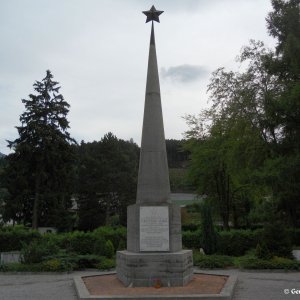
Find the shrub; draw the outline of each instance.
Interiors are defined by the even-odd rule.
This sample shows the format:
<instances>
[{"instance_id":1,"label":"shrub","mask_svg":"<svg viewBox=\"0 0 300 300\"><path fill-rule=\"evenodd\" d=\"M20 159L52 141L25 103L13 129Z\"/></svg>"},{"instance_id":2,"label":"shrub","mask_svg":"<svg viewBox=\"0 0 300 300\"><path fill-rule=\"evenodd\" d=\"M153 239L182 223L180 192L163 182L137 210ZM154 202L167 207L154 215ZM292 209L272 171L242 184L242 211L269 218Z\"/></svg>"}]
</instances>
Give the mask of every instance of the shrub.
<instances>
[{"instance_id":1,"label":"shrub","mask_svg":"<svg viewBox=\"0 0 300 300\"><path fill-rule=\"evenodd\" d=\"M46 257L58 253L59 249L55 244L50 241L46 240L42 240L38 241L36 240L27 245L23 245L23 247L21 251L21 256L24 263L30 263L28 264L35 263L39 263L43 261L44 257Z\"/></svg>"},{"instance_id":2,"label":"shrub","mask_svg":"<svg viewBox=\"0 0 300 300\"><path fill-rule=\"evenodd\" d=\"M94 268L105 259L105 257L97 255L78 255L72 257L72 262L77 264L77 268L81 269L90 268Z\"/></svg>"},{"instance_id":3,"label":"shrub","mask_svg":"<svg viewBox=\"0 0 300 300\"><path fill-rule=\"evenodd\" d=\"M195 231L199 229L200 227L200 225L195 223L189 223L185 224L182 224L182 231Z\"/></svg>"},{"instance_id":4,"label":"shrub","mask_svg":"<svg viewBox=\"0 0 300 300\"><path fill-rule=\"evenodd\" d=\"M274 222L274 223L266 225L264 229L262 237L262 241L265 243L267 248L270 252L271 256L290 257L291 259L292 255L292 247L291 242L286 229L285 228L282 224L278 222Z\"/></svg>"},{"instance_id":5,"label":"shrub","mask_svg":"<svg viewBox=\"0 0 300 300\"><path fill-rule=\"evenodd\" d=\"M197 249L201 248L201 234L200 230L196 230L198 231L183 231L182 234L182 242L184 247L188 249Z\"/></svg>"},{"instance_id":6,"label":"shrub","mask_svg":"<svg viewBox=\"0 0 300 300\"><path fill-rule=\"evenodd\" d=\"M234 261L232 257L223 255L206 255L202 254L199 252L194 252L193 259L194 257L194 265L199 267L202 268L224 268L229 267L234 265Z\"/></svg>"},{"instance_id":7,"label":"shrub","mask_svg":"<svg viewBox=\"0 0 300 300\"><path fill-rule=\"evenodd\" d=\"M236 256L241 256L245 254L250 248L255 248L260 238L261 234L261 230L257 230L253 231L249 230L231 230L229 231L223 231L219 232L217 243L217 253L225 255Z\"/></svg>"},{"instance_id":8,"label":"shrub","mask_svg":"<svg viewBox=\"0 0 300 300\"><path fill-rule=\"evenodd\" d=\"M264 241L261 242L257 244L255 254L257 258L262 259L269 259L271 258L271 254Z\"/></svg>"},{"instance_id":9,"label":"shrub","mask_svg":"<svg viewBox=\"0 0 300 300\"><path fill-rule=\"evenodd\" d=\"M126 246L127 248L126 243L123 239L121 240L120 240L117 250L119 251L126 250Z\"/></svg>"},{"instance_id":10,"label":"shrub","mask_svg":"<svg viewBox=\"0 0 300 300\"><path fill-rule=\"evenodd\" d=\"M211 209L208 203L204 202L201 206L201 211L200 209L201 215L201 244L206 254L212 254L216 252L217 237L214 226L212 218Z\"/></svg>"},{"instance_id":11,"label":"shrub","mask_svg":"<svg viewBox=\"0 0 300 300\"><path fill-rule=\"evenodd\" d=\"M287 230L289 237L290 235L290 238L292 245L296 246L300 246L300 228L291 228L293 229L289 229Z\"/></svg>"},{"instance_id":12,"label":"shrub","mask_svg":"<svg viewBox=\"0 0 300 300\"><path fill-rule=\"evenodd\" d=\"M114 247L114 249L117 249L120 241L122 238L125 242L126 240L126 232L127 232L125 227L112 228L112 227L103 226L94 230L92 234L96 239L100 237L103 237L105 240L106 241L110 240L112 243Z\"/></svg>"},{"instance_id":13,"label":"shrub","mask_svg":"<svg viewBox=\"0 0 300 300\"><path fill-rule=\"evenodd\" d=\"M65 234L65 238L68 240L64 242L68 245L67 246L66 250L70 252L73 252L84 255L87 254L92 254L95 242L95 238L93 234L90 232L86 232L76 231L74 232Z\"/></svg>"},{"instance_id":14,"label":"shrub","mask_svg":"<svg viewBox=\"0 0 300 300\"><path fill-rule=\"evenodd\" d=\"M96 267L101 270L107 270L111 269L115 267L115 260L111 259L107 259L106 257L103 261L98 264L97 265Z\"/></svg>"},{"instance_id":15,"label":"shrub","mask_svg":"<svg viewBox=\"0 0 300 300\"><path fill-rule=\"evenodd\" d=\"M93 251L94 254L99 255L105 255L105 244L106 242L103 236L98 236L95 241Z\"/></svg>"},{"instance_id":16,"label":"shrub","mask_svg":"<svg viewBox=\"0 0 300 300\"><path fill-rule=\"evenodd\" d=\"M295 270L299 270L300 268L300 262L285 258L279 257L275 257L269 260L259 259L253 256L245 256L240 258L239 259L239 267L247 269L276 269Z\"/></svg>"},{"instance_id":17,"label":"shrub","mask_svg":"<svg viewBox=\"0 0 300 300\"><path fill-rule=\"evenodd\" d=\"M105 256L108 258L112 258L114 256L115 252L114 247L111 241L109 239L107 242L106 240L105 247Z\"/></svg>"},{"instance_id":18,"label":"shrub","mask_svg":"<svg viewBox=\"0 0 300 300\"><path fill-rule=\"evenodd\" d=\"M6 272L41 272L42 270L42 265L39 263L32 264L14 263L10 263L5 265L3 271Z\"/></svg>"},{"instance_id":19,"label":"shrub","mask_svg":"<svg viewBox=\"0 0 300 300\"><path fill-rule=\"evenodd\" d=\"M34 230L30 230L26 228L23 226L6 226L0 228L0 252L13 251L17 251L21 250L23 244L28 244L34 240L38 240L41 236L39 232Z\"/></svg>"},{"instance_id":20,"label":"shrub","mask_svg":"<svg viewBox=\"0 0 300 300\"><path fill-rule=\"evenodd\" d=\"M43 262L42 261L41 267L42 271L56 272L69 271L73 270L73 265L70 263L64 260L60 259L51 259Z\"/></svg>"}]
</instances>

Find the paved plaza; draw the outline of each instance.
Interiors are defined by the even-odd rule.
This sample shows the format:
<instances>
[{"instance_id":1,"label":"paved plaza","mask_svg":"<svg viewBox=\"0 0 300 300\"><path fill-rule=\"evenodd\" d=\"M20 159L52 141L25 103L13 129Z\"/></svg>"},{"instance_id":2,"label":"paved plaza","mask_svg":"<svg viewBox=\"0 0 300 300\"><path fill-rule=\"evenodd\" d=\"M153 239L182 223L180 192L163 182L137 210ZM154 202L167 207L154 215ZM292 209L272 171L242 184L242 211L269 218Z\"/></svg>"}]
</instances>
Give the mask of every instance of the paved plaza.
<instances>
[{"instance_id":1,"label":"paved plaza","mask_svg":"<svg viewBox=\"0 0 300 300\"><path fill-rule=\"evenodd\" d=\"M91 272L75 272L68 274L38 274L34 275L22 274L14 275L0 273L0 300L61 300L75 300L77 298L73 282L73 276L82 276L91 274ZM292 294L293 289L300 291L300 272L275 272L255 271L223 270L215 271L211 270L204 271L209 274L234 274L238 275L238 280L233 299L236 300L263 300L300 299L300 294ZM285 295L284 290L287 294L287 289L290 294Z\"/></svg>"}]
</instances>

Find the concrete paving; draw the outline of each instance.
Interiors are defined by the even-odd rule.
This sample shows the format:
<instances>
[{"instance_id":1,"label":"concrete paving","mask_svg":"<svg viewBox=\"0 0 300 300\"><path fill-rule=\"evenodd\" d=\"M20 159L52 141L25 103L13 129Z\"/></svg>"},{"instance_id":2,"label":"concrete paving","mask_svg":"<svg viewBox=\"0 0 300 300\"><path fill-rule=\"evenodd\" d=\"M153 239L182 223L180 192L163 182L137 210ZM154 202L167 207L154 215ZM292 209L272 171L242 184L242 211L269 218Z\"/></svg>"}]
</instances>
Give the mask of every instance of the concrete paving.
<instances>
[{"instance_id":1,"label":"concrete paving","mask_svg":"<svg viewBox=\"0 0 300 300\"><path fill-rule=\"evenodd\" d=\"M73 276L87 276L92 272L74 272L69 274L37 274L33 275L25 274L8 274L0 273L0 300L61 300L76 300L77 298L75 289L73 283ZM212 274L225 274L229 275L234 274L238 276L238 282L234 293L233 300L265 300L300 299L300 294L295 294L296 290L300 292L300 272L287 272L243 271L232 269L234 270L205 270L205 273Z\"/></svg>"}]
</instances>

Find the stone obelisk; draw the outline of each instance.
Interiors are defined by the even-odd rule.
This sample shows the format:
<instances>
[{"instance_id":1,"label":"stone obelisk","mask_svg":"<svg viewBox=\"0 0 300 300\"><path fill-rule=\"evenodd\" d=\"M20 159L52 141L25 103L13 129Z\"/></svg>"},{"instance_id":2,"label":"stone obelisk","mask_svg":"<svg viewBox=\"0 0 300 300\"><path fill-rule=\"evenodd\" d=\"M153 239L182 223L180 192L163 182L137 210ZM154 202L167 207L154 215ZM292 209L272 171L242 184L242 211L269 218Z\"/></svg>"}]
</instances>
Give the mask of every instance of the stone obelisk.
<instances>
[{"instance_id":1,"label":"stone obelisk","mask_svg":"<svg viewBox=\"0 0 300 300\"><path fill-rule=\"evenodd\" d=\"M180 207L171 203L169 177L164 130L159 81L153 20L159 22L159 15L164 11L157 11L153 5L150 10L143 12L147 17L146 23L152 21L150 41L145 101L138 179L136 204L129 206L127 212L127 250L117 252L117 277L127 286L152 286L158 282L164 286L183 286L192 279L193 271L192 250L182 250L181 231L181 220Z\"/></svg>"}]
</instances>

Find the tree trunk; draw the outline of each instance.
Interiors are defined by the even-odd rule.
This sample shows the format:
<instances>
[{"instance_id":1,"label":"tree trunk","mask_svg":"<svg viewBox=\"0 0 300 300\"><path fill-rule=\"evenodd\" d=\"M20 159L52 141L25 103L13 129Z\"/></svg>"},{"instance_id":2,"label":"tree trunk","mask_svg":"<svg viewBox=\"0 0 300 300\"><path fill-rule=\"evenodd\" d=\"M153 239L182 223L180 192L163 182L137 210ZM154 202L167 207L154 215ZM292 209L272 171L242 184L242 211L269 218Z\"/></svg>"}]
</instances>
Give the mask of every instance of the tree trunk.
<instances>
[{"instance_id":1,"label":"tree trunk","mask_svg":"<svg viewBox=\"0 0 300 300\"><path fill-rule=\"evenodd\" d=\"M38 229L38 219L39 211L40 193L40 188L41 176L41 172L37 172L37 176L35 179L35 193L33 209L32 224L32 228L34 229Z\"/></svg>"}]
</instances>

